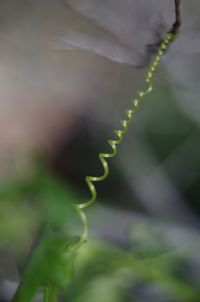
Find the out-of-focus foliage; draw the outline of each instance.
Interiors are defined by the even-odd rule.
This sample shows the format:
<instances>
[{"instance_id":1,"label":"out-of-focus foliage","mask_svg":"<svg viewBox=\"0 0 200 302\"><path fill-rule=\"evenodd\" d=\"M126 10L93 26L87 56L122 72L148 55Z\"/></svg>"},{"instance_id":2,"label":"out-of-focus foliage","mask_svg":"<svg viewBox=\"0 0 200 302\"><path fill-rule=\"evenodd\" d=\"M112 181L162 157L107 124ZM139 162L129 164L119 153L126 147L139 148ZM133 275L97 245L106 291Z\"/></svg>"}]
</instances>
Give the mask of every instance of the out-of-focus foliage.
<instances>
[{"instance_id":1,"label":"out-of-focus foliage","mask_svg":"<svg viewBox=\"0 0 200 302\"><path fill-rule=\"evenodd\" d=\"M7 184L5 183L2 185L0 193L0 215L1 219L0 230L0 245L10 247L13 251L17 250L18 252L31 244L32 238L41 227L45 223L49 224L54 229L62 230L67 233L71 227L69 223L74 219L75 215L70 205L79 198L77 197L70 188L69 189L46 168L40 164L36 164L35 169L27 179L21 179L10 180Z\"/></svg>"},{"instance_id":2,"label":"out-of-focus foliage","mask_svg":"<svg viewBox=\"0 0 200 302\"><path fill-rule=\"evenodd\" d=\"M67 300L74 301L100 301L104 302L125 301L146 301L147 298L150 301L198 301L200 295L199 284L191 282L188 278L187 273L187 260L180 253L168 254L163 256L143 259L139 257L137 253L133 250L123 250L102 242L93 242L83 247L79 255L79 260L77 264L77 274L70 287L66 291ZM150 288L153 288L150 294Z\"/></svg>"},{"instance_id":3,"label":"out-of-focus foliage","mask_svg":"<svg viewBox=\"0 0 200 302\"><path fill-rule=\"evenodd\" d=\"M196 302L200 297L199 284L192 272L191 257L189 257L180 250L168 252L163 254L163 240L156 241L149 233L145 235L141 229L141 224L135 224L134 243L137 235L137 241L141 243L124 248L108 243L91 239L89 243L84 244L78 251L75 274L71 276L69 285L66 284L66 290L60 301L70 300L75 302L94 301L104 302L125 301L165 301ZM24 250L30 249L30 242L39 230L39 226L46 221L50 224L57 233L65 237L70 231L74 232L73 228L77 229L73 221L73 214L69 206L73 202L77 202L78 194L75 194L72 188L65 186L56 178L43 166L37 165L36 173L28 180L23 180L17 183L13 183L1 190L1 210L4 209L4 216L2 213L0 238L1 248L16 250L24 255ZM43 272L42 267L46 267L51 271L52 263L41 263L41 275ZM72 263L70 258L66 258L62 265L67 267L71 265ZM191 275L188 274L191 268ZM50 252L49 256L54 255ZM1 277L4 278L4 272Z\"/></svg>"}]
</instances>

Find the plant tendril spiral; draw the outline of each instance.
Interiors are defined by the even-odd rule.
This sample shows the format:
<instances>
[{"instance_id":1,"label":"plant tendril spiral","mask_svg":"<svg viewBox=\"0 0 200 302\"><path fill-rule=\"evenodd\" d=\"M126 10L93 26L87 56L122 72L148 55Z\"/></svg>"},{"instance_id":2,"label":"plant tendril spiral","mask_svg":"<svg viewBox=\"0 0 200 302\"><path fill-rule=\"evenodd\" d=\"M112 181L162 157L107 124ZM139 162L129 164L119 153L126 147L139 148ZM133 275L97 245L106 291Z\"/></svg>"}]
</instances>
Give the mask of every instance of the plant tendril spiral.
<instances>
[{"instance_id":1,"label":"plant tendril spiral","mask_svg":"<svg viewBox=\"0 0 200 302\"><path fill-rule=\"evenodd\" d=\"M74 209L76 210L83 224L83 233L81 237L80 243L85 242L87 239L88 233L88 229L87 218L83 210L88 207L92 205L96 200L97 196L97 192L94 183L96 182L100 182L104 180L108 177L109 173L109 166L107 160L116 156L118 151L117 146L123 142L125 134L128 132L129 126L133 119L134 114L139 108L141 103L144 99L144 97L150 93L153 89L152 79L155 73L163 55L168 48L171 43L175 38L176 36L173 32L169 32L164 39L161 44L155 56L150 65L146 75L145 80L147 87L146 89L137 93L137 97L130 100L132 107L126 110L125 111L126 119L120 120L120 122L122 129L113 131L116 136L116 139L109 139L107 142L110 147L113 150L109 153L99 153L98 156L103 168L103 174L100 176L86 176L85 180L91 194L91 198L87 201L79 204L73 204Z\"/></svg>"}]
</instances>

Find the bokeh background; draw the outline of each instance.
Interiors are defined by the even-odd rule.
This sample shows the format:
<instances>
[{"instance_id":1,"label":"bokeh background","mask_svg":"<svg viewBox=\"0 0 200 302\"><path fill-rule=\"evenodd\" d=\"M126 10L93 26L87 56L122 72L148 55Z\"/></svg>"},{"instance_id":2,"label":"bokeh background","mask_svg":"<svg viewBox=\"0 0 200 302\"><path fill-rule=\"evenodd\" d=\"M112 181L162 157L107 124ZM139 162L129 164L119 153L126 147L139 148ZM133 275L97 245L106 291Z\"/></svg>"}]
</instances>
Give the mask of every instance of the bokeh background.
<instances>
[{"instance_id":1,"label":"bokeh background","mask_svg":"<svg viewBox=\"0 0 200 302\"><path fill-rule=\"evenodd\" d=\"M81 232L81 225L75 214L71 212L69 205L87 200L88 191L83 178L87 175L99 175L102 171L98 158L98 152L110 151L106 141L113 136L113 129L118 128L120 119L124 117L124 110L130 106L129 100L144 86L144 78L150 61L156 50L153 46L162 39L174 21L174 0L42 0L2 0L0 4L0 220L0 301L10 301L43 226L47 222L58 230L60 221L66 220L64 227L66 232L71 235ZM146 100L136 115L124 142L119 148L119 155L110 162L110 177L101 184L97 184L98 196L97 204L86 210L89 222L89 242L82 247L78 256L74 276L61 297L61 301L88 302L144 301L165 302L200 301L199 217L200 213L200 104L199 100L200 60L200 3L194 0L181 0L182 23L180 34L164 56L154 81L154 91ZM40 295L36 300L41 301Z\"/></svg>"}]
</instances>

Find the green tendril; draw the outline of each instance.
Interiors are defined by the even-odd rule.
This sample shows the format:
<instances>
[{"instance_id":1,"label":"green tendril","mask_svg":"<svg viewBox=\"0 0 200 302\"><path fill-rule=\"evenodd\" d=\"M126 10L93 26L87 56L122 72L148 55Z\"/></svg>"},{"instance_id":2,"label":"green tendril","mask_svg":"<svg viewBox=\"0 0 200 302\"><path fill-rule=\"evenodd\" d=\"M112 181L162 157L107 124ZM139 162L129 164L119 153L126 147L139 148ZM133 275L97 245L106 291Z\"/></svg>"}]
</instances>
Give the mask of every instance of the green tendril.
<instances>
[{"instance_id":1,"label":"green tendril","mask_svg":"<svg viewBox=\"0 0 200 302\"><path fill-rule=\"evenodd\" d=\"M157 69L163 55L166 51L173 40L174 40L176 36L173 32L169 32L161 44L154 58L151 63L146 75L145 80L147 87L144 91L139 91L136 98L130 100L132 107L126 110L125 111L126 119L120 120L120 122L122 129L113 131L117 138L115 139L109 139L107 142L110 147L111 147L112 151L111 153L99 153L98 156L103 168L103 174L100 176L86 176L85 180L89 190L91 194L91 198L89 200L82 203L72 205L77 212L83 224L83 233L81 237L80 243L85 242L88 236L88 227L87 218L83 210L88 207L92 205L96 200L97 196L97 192L94 183L96 182L100 182L104 180L108 177L109 173L109 167L107 159L112 158L116 156L118 152L117 146L123 142L125 134L128 132L129 126L133 119L134 114L139 108L142 101L144 100L145 96L152 92L153 88L152 80L155 73Z\"/></svg>"}]
</instances>

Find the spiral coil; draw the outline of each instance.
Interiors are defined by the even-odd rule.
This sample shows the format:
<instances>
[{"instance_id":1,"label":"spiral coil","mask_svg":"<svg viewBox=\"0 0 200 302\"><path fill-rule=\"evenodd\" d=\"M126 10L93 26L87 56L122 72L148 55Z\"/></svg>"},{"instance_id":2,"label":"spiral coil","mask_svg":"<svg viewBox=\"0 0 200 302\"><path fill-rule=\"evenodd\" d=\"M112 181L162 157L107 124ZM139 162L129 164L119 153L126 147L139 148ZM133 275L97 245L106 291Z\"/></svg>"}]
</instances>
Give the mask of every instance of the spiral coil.
<instances>
[{"instance_id":1,"label":"spiral coil","mask_svg":"<svg viewBox=\"0 0 200 302\"><path fill-rule=\"evenodd\" d=\"M85 180L91 194L91 198L87 201L79 204L73 204L74 209L76 210L83 224L83 233L81 237L80 243L81 243L87 240L88 233L88 229L87 218L83 210L88 207L92 205L95 201L97 196L97 192L94 183L96 182L100 182L104 180L108 177L109 173L109 167L107 159L112 158L116 156L118 151L117 149L117 145L121 144L124 139L125 134L128 132L129 126L133 118L134 113L138 110L140 104L143 100L145 96L151 92L153 88L152 79L155 73L163 55L171 43L175 38L175 33L169 32L161 44L155 56L150 65L146 75L145 80L147 86L146 90L137 92L138 97L130 100L131 104L132 104L132 108L125 110L126 119L120 120L121 125L122 129L113 131L117 138L115 139L109 139L107 142L112 149L112 153L99 153L98 157L102 165L104 171L101 176L86 176Z\"/></svg>"}]
</instances>

